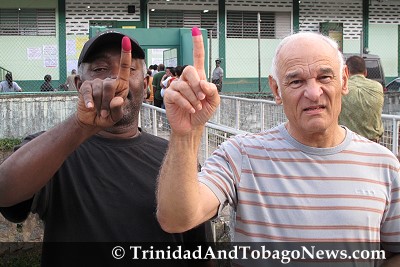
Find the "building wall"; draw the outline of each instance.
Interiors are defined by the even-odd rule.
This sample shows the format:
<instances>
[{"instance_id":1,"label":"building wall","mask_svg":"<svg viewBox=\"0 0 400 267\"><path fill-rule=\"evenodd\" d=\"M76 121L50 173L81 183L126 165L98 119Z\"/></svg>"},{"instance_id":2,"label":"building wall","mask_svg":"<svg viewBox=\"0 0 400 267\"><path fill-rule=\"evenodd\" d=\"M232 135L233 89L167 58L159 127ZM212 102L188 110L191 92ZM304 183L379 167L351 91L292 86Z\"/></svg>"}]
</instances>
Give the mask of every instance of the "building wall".
<instances>
[{"instance_id":1,"label":"building wall","mask_svg":"<svg viewBox=\"0 0 400 267\"><path fill-rule=\"evenodd\" d=\"M57 23L56 28L56 36L0 36L0 42L1 46L0 53L0 66L12 72L14 80L18 81L25 80L37 80L42 81L44 75L48 74L52 75L53 79L58 79L58 38L59 26ZM56 9L56 21L58 21L58 5L57 1L47 0L28 1L20 0L16 0L12 1L2 1L0 7L2 9L14 9L21 8L38 9L43 8ZM55 53L55 55L50 55L51 59L55 59L55 63L57 67L47 67L45 61L47 51L49 53ZM40 51L39 57L33 58L31 51ZM0 77L1 81L5 77ZM38 89L40 86L40 81L38 84Z\"/></svg>"},{"instance_id":2,"label":"building wall","mask_svg":"<svg viewBox=\"0 0 400 267\"><path fill-rule=\"evenodd\" d=\"M343 52L354 53L361 51L361 38L363 16L362 11L362 0L340 0L336 1L324 0L320 1L312 0L304 0L300 2L299 30L304 31L319 31L319 23L324 22L338 22L343 23ZM397 76L398 48L397 33L393 27L399 23L399 15L400 1L390 1L379 2L375 0L371 0L370 15L369 50L373 53L381 56L386 76L390 78ZM66 57L71 67L77 59L82 44L86 41L88 29L88 20L103 20L110 19L125 20L128 16L123 11L127 4L135 4L137 12L128 18L135 20L140 20L139 1L133 2L124 1L117 5L110 4L105 0L90 0L82 4L77 0L66 0L67 34L72 36L76 43L76 54ZM269 73L271 58L276 44L276 40L261 40L260 49L257 40L235 39L230 38L221 41L225 43L225 74L227 79L238 79L257 78L258 48L261 55L261 76L266 77ZM225 2L226 11L233 10L262 11L289 11L292 15L292 0L259 1L255 0L236 0ZM218 10L218 0L196 0L176 1L154 0L148 2L148 13L152 8L168 10L182 9L187 10ZM211 61L219 56L218 52L220 40L214 40L208 45L211 50ZM381 34L390 39L389 45L382 46ZM86 4L91 6L89 12L81 12L86 8ZM82 35L79 40L75 35ZM245 51L241 51L243 47L247 47ZM390 31L390 35L385 34Z\"/></svg>"},{"instance_id":3,"label":"building wall","mask_svg":"<svg viewBox=\"0 0 400 267\"><path fill-rule=\"evenodd\" d=\"M385 75L387 77L387 81L392 79L392 78L400 76L398 62L399 62L400 44L398 43L399 37L400 13L400 1L393 0L389 1L388 0L383 2L373 1L371 2L369 18L369 27L370 31L369 34L370 38L369 43L369 49L372 53L380 55L384 69Z\"/></svg>"},{"instance_id":4,"label":"building wall","mask_svg":"<svg viewBox=\"0 0 400 267\"><path fill-rule=\"evenodd\" d=\"M325 0L321 1L309 0L303 0L300 4L300 30L305 31L305 30L318 31L320 22L338 22L343 23L343 52L348 53L357 53L361 51L361 34L363 29L362 24L363 17L362 10L362 0L343 0L333 1ZM398 58L399 54L398 33L398 26L400 23L400 1L392 0L379 1L375 0L371 0L369 8L369 26L368 39L369 43L368 48L371 54L380 55L387 81L398 76Z\"/></svg>"},{"instance_id":5,"label":"building wall","mask_svg":"<svg viewBox=\"0 0 400 267\"><path fill-rule=\"evenodd\" d=\"M65 63L57 61L55 67L44 67L43 59L35 60L27 59L27 50L31 48L42 48L46 46L58 47L60 40L59 29L56 36L41 37L23 36L19 37L11 36L2 36L2 48L0 52L0 66L12 71L15 79L27 91L38 91L44 75L48 74L52 75L55 87L64 82L58 79L77 67L77 60L84 43L88 40L89 28L89 21L97 20L140 21L140 0L124 0L120 1L96 0L88 0L84 2L77 0L65 0L66 20L66 25L60 25L56 27L66 27L66 73L60 74L60 65ZM300 30L306 30L319 31L319 22L340 22L344 24L343 35L343 52L360 52L360 34L362 30L362 0L340 0L336 1L324 0L301 0L299 13ZM213 39L209 45L212 51L210 61L219 56L220 43L224 43L225 55L224 63L226 79L225 88L229 88L229 79L236 79L241 82L247 79L257 81L258 48L260 50L261 74L265 78L269 73L271 57L276 45L276 40L263 39L259 48L257 40L235 39L230 38L222 40ZM398 76L399 47L398 40L398 26L400 22L400 1L390 0L383 1L371 0L369 19L369 51L381 57L387 80ZM226 11L235 10L287 12L293 17L292 10L292 0L275 0L271 1L251 0L226 1ZM218 10L218 0L189 0L181 1L149 0L147 13L152 8L198 10ZM4 3L1 8L27 7L32 8L58 8L58 1L48 0L28 1L16 0L11 2ZM133 14L128 14L127 5L135 5L137 11ZM55 57L64 59L64 54ZM240 88L239 84L235 83L235 88ZM219 17L216 23L220 23Z\"/></svg>"},{"instance_id":6,"label":"building wall","mask_svg":"<svg viewBox=\"0 0 400 267\"><path fill-rule=\"evenodd\" d=\"M83 35L87 36L89 32L89 20L99 20L138 21L140 20L140 0L123 0L119 1L101 0L87 0L83 1L77 0L66 0L66 31L67 35ZM135 5L135 14L129 14L128 12L128 5Z\"/></svg>"}]
</instances>

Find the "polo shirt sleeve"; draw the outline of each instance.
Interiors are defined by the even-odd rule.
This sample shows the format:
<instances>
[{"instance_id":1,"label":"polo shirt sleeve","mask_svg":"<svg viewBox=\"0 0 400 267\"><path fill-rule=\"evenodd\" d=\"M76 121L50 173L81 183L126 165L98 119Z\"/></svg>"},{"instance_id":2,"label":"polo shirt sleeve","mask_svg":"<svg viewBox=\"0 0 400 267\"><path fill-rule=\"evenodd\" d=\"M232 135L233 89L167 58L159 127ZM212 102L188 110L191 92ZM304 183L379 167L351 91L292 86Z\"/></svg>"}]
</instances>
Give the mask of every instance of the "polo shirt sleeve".
<instances>
[{"instance_id":1,"label":"polo shirt sleeve","mask_svg":"<svg viewBox=\"0 0 400 267\"><path fill-rule=\"evenodd\" d=\"M389 189L390 197L387 204L385 212L383 217L384 219L383 223L381 227L381 240L383 248L388 251L396 253L400 253L400 190L399 171L396 176L392 179L391 185Z\"/></svg>"},{"instance_id":2,"label":"polo shirt sleeve","mask_svg":"<svg viewBox=\"0 0 400 267\"><path fill-rule=\"evenodd\" d=\"M199 175L199 181L207 186L217 197L220 203L218 214L220 215L225 205L228 204L236 210L237 200L236 186L239 180L241 174L242 156L240 145L238 139L232 138L225 142L216 150L214 152L211 157L207 159Z\"/></svg>"}]
</instances>

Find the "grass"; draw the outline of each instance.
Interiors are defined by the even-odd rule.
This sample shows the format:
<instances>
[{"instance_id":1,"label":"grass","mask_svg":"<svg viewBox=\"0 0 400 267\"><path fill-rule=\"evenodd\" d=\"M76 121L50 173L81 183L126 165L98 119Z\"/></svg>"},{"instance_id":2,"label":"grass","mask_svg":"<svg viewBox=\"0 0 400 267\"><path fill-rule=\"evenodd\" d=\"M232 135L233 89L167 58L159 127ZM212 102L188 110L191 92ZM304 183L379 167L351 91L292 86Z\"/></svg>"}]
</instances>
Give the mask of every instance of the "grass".
<instances>
[{"instance_id":1,"label":"grass","mask_svg":"<svg viewBox=\"0 0 400 267\"><path fill-rule=\"evenodd\" d=\"M12 150L14 146L19 145L22 141L21 139L13 138L2 138L4 139L0 139L0 151L8 151Z\"/></svg>"}]
</instances>

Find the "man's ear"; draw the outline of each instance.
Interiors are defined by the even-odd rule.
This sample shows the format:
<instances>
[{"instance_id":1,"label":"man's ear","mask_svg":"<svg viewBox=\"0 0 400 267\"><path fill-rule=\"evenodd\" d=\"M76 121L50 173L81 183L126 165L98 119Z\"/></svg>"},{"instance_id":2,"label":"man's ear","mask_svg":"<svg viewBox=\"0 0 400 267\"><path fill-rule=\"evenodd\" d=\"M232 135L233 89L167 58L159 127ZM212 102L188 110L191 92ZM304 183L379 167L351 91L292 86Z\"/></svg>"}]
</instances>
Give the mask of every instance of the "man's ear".
<instances>
[{"instance_id":1,"label":"man's ear","mask_svg":"<svg viewBox=\"0 0 400 267\"><path fill-rule=\"evenodd\" d=\"M278 105L282 104L282 99L280 94L279 91L278 85L275 79L270 75L268 76L269 84L270 88L275 97L275 101Z\"/></svg>"},{"instance_id":2,"label":"man's ear","mask_svg":"<svg viewBox=\"0 0 400 267\"><path fill-rule=\"evenodd\" d=\"M79 91L80 87L82 84L82 82L79 75L76 75L74 78L74 83L78 91Z\"/></svg>"},{"instance_id":3,"label":"man's ear","mask_svg":"<svg viewBox=\"0 0 400 267\"><path fill-rule=\"evenodd\" d=\"M348 87L349 71L347 65L345 65L343 69L342 80L342 95L347 95L349 91Z\"/></svg>"}]
</instances>

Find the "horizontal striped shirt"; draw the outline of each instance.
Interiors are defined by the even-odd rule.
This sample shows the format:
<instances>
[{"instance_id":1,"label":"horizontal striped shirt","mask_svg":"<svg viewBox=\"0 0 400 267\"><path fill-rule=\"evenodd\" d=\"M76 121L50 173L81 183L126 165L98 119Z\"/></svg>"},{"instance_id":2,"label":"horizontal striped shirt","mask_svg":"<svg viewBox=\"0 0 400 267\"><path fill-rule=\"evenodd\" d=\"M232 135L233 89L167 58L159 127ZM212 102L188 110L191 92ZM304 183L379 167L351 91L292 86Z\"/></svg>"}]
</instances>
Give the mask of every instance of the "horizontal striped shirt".
<instances>
[{"instance_id":1,"label":"horizontal striped shirt","mask_svg":"<svg viewBox=\"0 0 400 267\"><path fill-rule=\"evenodd\" d=\"M236 212L236 220L234 228L234 241L241 242L394 242L400 242L400 206L399 161L387 148L370 141L346 128L346 139L337 146L329 148L316 148L303 145L290 136L283 123L265 133L238 135L224 142L205 163L199 175L200 182L206 184L218 198L221 204L220 212L225 204L231 205Z\"/></svg>"}]
</instances>

